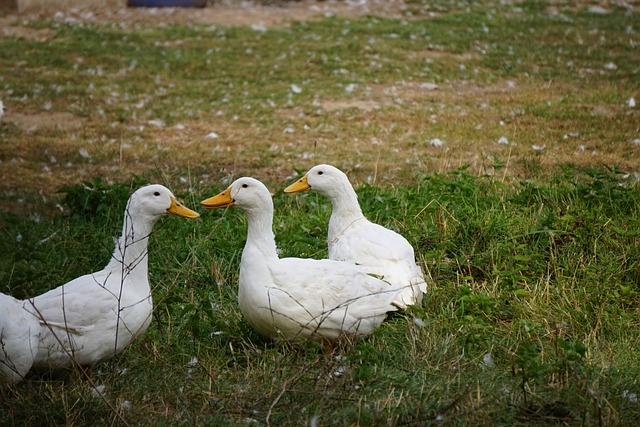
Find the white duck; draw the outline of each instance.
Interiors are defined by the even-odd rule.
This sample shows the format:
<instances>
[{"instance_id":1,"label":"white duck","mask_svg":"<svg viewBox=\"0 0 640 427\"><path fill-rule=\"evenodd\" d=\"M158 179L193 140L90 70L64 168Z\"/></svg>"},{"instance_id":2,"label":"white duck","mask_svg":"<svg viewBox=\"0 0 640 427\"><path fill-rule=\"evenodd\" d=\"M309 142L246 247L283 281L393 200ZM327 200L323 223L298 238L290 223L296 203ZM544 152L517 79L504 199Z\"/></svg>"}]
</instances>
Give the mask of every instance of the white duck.
<instances>
[{"instance_id":1,"label":"white duck","mask_svg":"<svg viewBox=\"0 0 640 427\"><path fill-rule=\"evenodd\" d=\"M31 368L38 345L38 334L41 329L38 320L23 308L24 301L16 299L0 292L0 383L15 383L21 381Z\"/></svg>"},{"instance_id":2,"label":"white duck","mask_svg":"<svg viewBox=\"0 0 640 427\"><path fill-rule=\"evenodd\" d=\"M363 214L357 199L357 195L348 178L343 172L331 165L322 164L313 167L300 179L287 187L283 192L290 193L314 190L330 199L332 211L328 227L328 253L330 259L355 262L363 267L367 272L377 275L397 289L403 290L395 302L402 310L410 305L420 304L426 289L426 284L422 270L416 263L413 248L405 238L396 232L369 221Z\"/></svg>"},{"instance_id":3,"label":"white duck","mask_svg":"<svg viewBox=\"0 0 640 427\"><path fill-rule=\"evenodd\" d=\"M145 331L150 323L152 311L152 300L148 278L147 245L154 223L165 214L173 214L188 218L197 218L199 214L183 206L167 188L161 185L149 185L139 189L131 195L125 210L123 230L109 263L103 270L82 276L39 296L16 303L3 296L1 310L7 310L8 316L0 318L0 330L8 330L17 336L28 337L33 357L33 370L55 370L70 367L74 365L89 366L112 357L120 352ZM22 364L22 356L27 352L25 345L7 351L14 364L21 364L18 375L23 376L28 370L28 356ZM38 321L37 348L33 348L33 335L29 332L34 328L32 319ZM3 337L2 346L10 347L17 342ZM25 322L25 330L19 331L20 322Z\"/></svg>"},{"instance_id":4,"label":"white duck","mask_svg":"<svg viewBox=\"0 0 640 427\"><path fill-rule=\"evenodd\" d=\"M206 208L236 206L245 211L248 221L248 234L240 265L238 299L240 309L247 320L260 334L270 338L280 336L291 341L307 338L331 344L343 337L353 338L370 334L385 318L386 313L398 309L391 304L397 295L388 284L373 277L352 263L324 260L278 257L272 228L273 214L273 204L271 195L265 185L253 178L243 177L233 182L229 188L217 195L200 202Z\"/></svg>"}]
</instances>

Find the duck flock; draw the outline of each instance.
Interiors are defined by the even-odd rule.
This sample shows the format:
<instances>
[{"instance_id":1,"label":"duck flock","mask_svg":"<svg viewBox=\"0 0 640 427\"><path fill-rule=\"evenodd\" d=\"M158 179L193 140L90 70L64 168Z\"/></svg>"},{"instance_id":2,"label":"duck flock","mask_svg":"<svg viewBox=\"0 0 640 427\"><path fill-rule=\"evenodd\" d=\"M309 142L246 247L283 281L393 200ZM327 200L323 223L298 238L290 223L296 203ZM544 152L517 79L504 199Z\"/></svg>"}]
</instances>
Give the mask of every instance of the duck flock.
<instances>
[{"instance_id":1,"label":"duck flock","mask_svg":"<svg viewBox=\"0 0 640 427\"><path fill-rule=\"evenodd\" d=\"M343 339L352 340L370 334L381 324L388 314L421 303L426 284L422 270L416 263L413 249L406 239L397 233L367 220L363 214L352 186L344 173L331 165L317 165L283 191L290 193L313 190L328 198L332 206L327 238L329 259L278 258L272 224L274 210L271 194L261 181L248 177L239 178L222 192L201 202L204 208L236 207L245 212L248 222L247 238L240 263L238 297L239 309L250 325L263 336L296 342L312 339L330 348ZM148 275L148 240L155 222L166 213L187 218L198 218L199 214L181 204L167 187L155 184L142 187L132 194L125 208L122 231L109 262L103 270L85 275L35 297L22 300L0 293L0 385L22 381L29 371L59 371L75 367L87 369L118 354L146 330L151 322L153 307Z\"/></svg>"}]
</instances>

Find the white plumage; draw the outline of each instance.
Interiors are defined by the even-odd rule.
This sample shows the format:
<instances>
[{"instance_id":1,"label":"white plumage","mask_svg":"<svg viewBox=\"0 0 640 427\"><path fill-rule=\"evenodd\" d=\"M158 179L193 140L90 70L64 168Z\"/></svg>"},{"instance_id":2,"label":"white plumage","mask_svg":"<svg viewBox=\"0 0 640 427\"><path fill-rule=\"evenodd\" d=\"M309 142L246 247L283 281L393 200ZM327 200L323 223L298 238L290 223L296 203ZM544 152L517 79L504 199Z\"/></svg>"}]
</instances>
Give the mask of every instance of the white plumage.
<instances>
[{"instance_id":1,"label":"white plumage","mask_svg":"<svg viewBox=\"0 0 640 427\"><path fill-rule=\"evenodd\" d=\"M125 209L123 230L109 263L103 270L82 276L36 297L21 301L3 295L0 308L8 316L0 318L0 330L9 331L10 335L2 336L2 346L9 349L5 358L6 364L20 364L20 370L13 376L9 376L9 380L19 379L31 368L38 370L55 370L76 365L89 366L108 359L119 353L147 329L151 319L152 309L152 300L148 278L147 245L154 223L166 213L195 219L198 214L179 203L168 189L160 185L150 185L137 190L130 198ZM30 344L30 357L24 345L19 346L13 336L27 337ZM30 359L33 366L27 366Z\"/></svg>"},{"instance_id":2,"label":"white plumage","mask_svg":"<svg viewBox=\"0 0 640 427\"><path fill-rule=\"evenodd\" d=\"M351 338L370 334L385 318L387 312L396 310L392 303L397 293L388 284L369 275L362 269L348 262L294 258L278 258L272 226L273 214L272 198L267 188L259 180L245 177L234 181L230 187L218 195L200 202L207 208L236 206L245 211L248 221L248 237L241 257L238 297L239 307L248 322L262 335L272 338L279 336L292 341L304 338L327 342L332 342L346 336Z\"/></svg>"},{"instance_id":3,"label":"white plumage","mask_svg":"<svg viewBox=\"0 0 640 427\"><path fill-rule=\"evenodd\" d=\"M40 329L40 325L36 318L24 309L25 301L18 300L10 296L0 293L0 383L15 383L21 381L31 368L38 345L38 336Z\"/></svg>"},{"instance_id":4,"label":"white plumage","mask_svg":"<svg viewBox=\"0 0 640 427\"><path fill-rule=\"evenodd\" d=\"M299 180L287 187L284 191L290 193L311 190L316 191L329 199L332 205L332 212L328 227L328 253L330 259L349 261L359 264L368 272L379 276L401 292L395 303L403 309L410 305L420 304L426 289L426 284L422 270L416 263L413 248L405 238L396 232L369 221L363 214L357 199L357 195L346 175L335 167L325 164L314 166Z\"/></svg>"}]
</instances>

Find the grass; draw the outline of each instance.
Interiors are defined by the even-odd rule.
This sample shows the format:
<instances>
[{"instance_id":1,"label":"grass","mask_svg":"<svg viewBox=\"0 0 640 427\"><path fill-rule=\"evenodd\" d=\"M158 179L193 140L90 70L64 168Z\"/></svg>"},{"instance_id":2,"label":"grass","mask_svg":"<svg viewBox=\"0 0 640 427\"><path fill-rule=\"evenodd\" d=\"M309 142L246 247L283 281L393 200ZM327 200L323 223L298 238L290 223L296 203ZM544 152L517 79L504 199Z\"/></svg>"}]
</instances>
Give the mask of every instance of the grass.
<instances>
[{"instance_id":1,"label":"grass","mask_svg":"<svg viewBox=\"0 0 640 427\"><path fill-rule=\"evenodd\" d=\"M640 276L638 253L640 194L616 169L567 169L552 180L506 186L490 176L478 176L463 170L422 176L418 184L383 187L368 185L357 188L364 210L381 223L401 231L416 246L420 262L429 273L431 286L422 306L390 319L372 336L329 356L312 343L295 347L263 340L243 321L235 299L238 265L246 230L242 215L234 210L205 212L201 221L163 218L152 239L149 273L154 284L155 316L150 330L123 354L98 366L91 383L73 374L63 380L34 376L19 385L1 390L3 424L42 423L84 424L96 419L106 423L154 424L245 424L298 425L318 422L336 425L421 425L440 422L450 425L485 424L632 424L640 418L638 402L638 312ZM90 191L80 186L66 188L68 209L78 214L55 218L54 223L35 225L30 219L10 216L12 234L2 241L1 281L17 296L33 295L104 264L110 247L109 236L117 232L119 212L129 189L139 181L110 186L98 180ZM319 195L292 196L275 193L277 241L284 255L325 256L324 239L330 206ZM204 186L184 195L190 204L221 189ZM101 201L82 212L93 195Z\"/></svg>"},{"instance_id":2,"label":"grass","mask_svg":"<svg viewBox=\"0 0 640 427\"><path fill-rule=\"evenodd\" d=\"M374 425L635 425L640 420L638 314L640 295L638 157L638 110L628 106L629 97L638 98L638 12L611 6L607 14L594 13L577 4L411 1L401 19L328 17L259 32L250 28L185 24L79 23L35 19L13 22L28 35L0 37L0 97L9 111L0 124L2 174L0 291L22 298L33 296L106 264L128 195L145 182L165 183L190 207L223 189L235 177L253 174L274 190L276 237L283 256L325 257L326 225L331 208L318 194L283 195L281 189L314 163L327 162L343 168L356 184L363 211L373 220L399 231L415 246L418 259L430 277L429 292L420 308L389 318L374 335L327 357L313 342L299 346L264 341L243 320L236 303L238 265L246 231L244 216L235 210L203 212L202 220L161 219L151 239L149 264L155 307L151 328L119 357L97 366L90 383L75 372L64 378L31 377L20 385L0 388L1 425L43 424ZM434 137L446 142L441 148L430 144Z\"/></svg>"},{"instance_id":3,"label":"grass","mask_svg":"<svg viewBox=\"0 0 640 427\"><path fill-rule=\"evenodd\" d=\"M284 179L294 171L324 160L355 171L359 183L368 179L406 181L412 168L442 173L468 164L477 173L487 172L496 159L509 166L502 171L512 178L543 178L556 163L620 165L627 168L637 164L637 111L626 104L638 91L636 12L614 8L607 14L591 13L582 8L557 7L534 1L500 6L487 1L457 7L449 4L409 4L404 20L373 17L346 20L337 16L260 31L245 27L170 24L104 23L100 25L37 19L10 23L25 37L2 37L0 59L4 72L0 92L9 112L2 129L2 161L12 163L12 173L3 182L2 190L10 196L12 188L25 187L38 191L67 184L102 176L110 180L132 172L155 179L184 177L188 168L194 181L249 174ZM429 145L435 137L446 143L440 148ZM219 138L206 139L213 130ZM502 136L508 144L497 144Z\"/></svg>"}]
</instances>

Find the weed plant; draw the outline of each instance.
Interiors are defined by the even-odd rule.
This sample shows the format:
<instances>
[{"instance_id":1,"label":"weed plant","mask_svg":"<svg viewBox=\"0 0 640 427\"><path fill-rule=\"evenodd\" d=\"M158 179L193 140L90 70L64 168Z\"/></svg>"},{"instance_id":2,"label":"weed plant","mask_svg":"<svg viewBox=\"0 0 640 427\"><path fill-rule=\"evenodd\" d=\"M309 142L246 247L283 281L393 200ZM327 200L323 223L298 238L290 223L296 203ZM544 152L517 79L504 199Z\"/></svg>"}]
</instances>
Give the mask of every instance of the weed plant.
<instances>
[{"instance_id":1,"label":"weed plant","mask_svg":"<svg viewBox=\"0 0 640 427\"><path fill-rule=\"evenodd\" d=\"M327 355L313 342L296 346L262 339L243 320L236 303L238 266L247 227L234 210L205 212L196 223L164 218L154 232L150 250L150 270L155 305L153 326L117 358L97 366L91 383L74 371L59 379L32 375L24 383L1 389L2 424L187 424L232 425L251 423L271 425L327 424L332 425L479 425L534 425L552 422L567 425L632 425L640 420L637 328L640 281L638 254L640 194L619 169L565 169L551 180L534 184L524 181L508 188L494 177L471 175L466 169L417 177L415 185L384 187L365 185L356 189L367 216L404 234L416 247L417 257L429 276L429 291L422 305L388 319L373 335ZM32 296L106 263L112 244L110 238L119 228L118 217L130 190L144 181L136 177L130 182L108 185L101 181L63 188L68 215L57 216L49 223L37 223L17 216L3 219L1 280L4 291L20 297ZM283 255L326 257L324 237L330 208L326 199L312 193L294 197L275 192L275 233ZM223 185L193 188L184 198L193 202L218 192ZM285 183L269 183L273 190Z\"/></svg>"}]
</instances>

